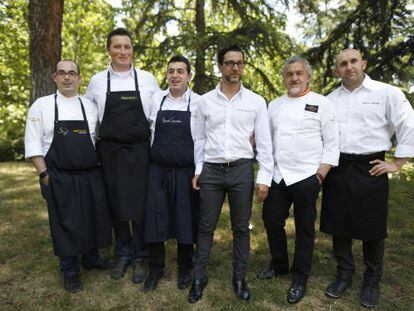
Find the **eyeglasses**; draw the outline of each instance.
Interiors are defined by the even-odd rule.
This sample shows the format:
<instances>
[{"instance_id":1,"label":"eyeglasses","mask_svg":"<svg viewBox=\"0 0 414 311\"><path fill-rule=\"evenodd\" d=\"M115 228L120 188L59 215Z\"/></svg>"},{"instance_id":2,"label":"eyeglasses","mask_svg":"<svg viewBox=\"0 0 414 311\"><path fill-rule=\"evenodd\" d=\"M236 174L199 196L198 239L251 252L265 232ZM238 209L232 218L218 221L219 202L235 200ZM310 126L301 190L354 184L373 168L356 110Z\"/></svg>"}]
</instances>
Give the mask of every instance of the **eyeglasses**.
<instances>
[{"instance_id":1,"label":"eyeglasses","mask_svg":"<svg viewBox=\"0 0 414 311\"><path fill-rule=\"evenodd\" d=\"M242 61L236 61L238 62L232 61L224 61L223 63L226 68L230 69L234 68L235 64L236 65L238 69L242 69L244 66L244 62Z\"/></svg>"},{"instance_id":2,"label":"eyeglasses","mask_svg":"<svg viewBox=\"0 0 414 311\"><path fill-rule=\"evenodd\" d=\"M63 78L67 76L65 75L69 75L70 78L74 78L78 76L80 74L77 72L72 70L72 71L67 72L63 70L60 70L56 72L56 74L57 76Z\"/></svg>"}]
</instances>

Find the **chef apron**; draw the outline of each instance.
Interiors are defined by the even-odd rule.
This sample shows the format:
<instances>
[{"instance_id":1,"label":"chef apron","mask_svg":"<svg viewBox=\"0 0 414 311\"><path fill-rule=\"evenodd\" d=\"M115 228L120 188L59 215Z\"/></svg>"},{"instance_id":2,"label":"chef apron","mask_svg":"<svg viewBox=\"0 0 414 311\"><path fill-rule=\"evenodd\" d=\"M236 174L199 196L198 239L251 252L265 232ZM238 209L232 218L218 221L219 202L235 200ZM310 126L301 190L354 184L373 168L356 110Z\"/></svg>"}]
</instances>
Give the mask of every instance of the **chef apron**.
<instances>
[{"instance_id":1,"label":"chef apron","mask_svg":"<svg viewBox=\"0 0 414 311\"><path fill-rule=\"evenodd\" d=\"M112 226L110 213L105 194L103 181L95 149L92 142L84 108L81 99L79 98L83 116L83 120L71 120L59 121L58 108L55 95L54 135L50 148L45 156L45 160L49 175L48 187L42 184L42 191L47 201L54 252L57 256L74 256L85 253L94 248L100 248L109 246L112 238L111 233Z\"/></svg>"},{"instance_id":2,"label":"chef apron","mask_svg":"<svg viewBox=\"0 0 414 311\"><path fill-rule=\"evenodd\" d=\"M368 171L375 165L368 163L375 159L384 160L384 152L380 152L375 154L361 155L345 154L341 153L338 167L332 168L325 180L323 184L323 191L321 215L320 227L321 231L332 235L352 238L367 241L376 241L385 238L387 234L388 195L389 191L387 173L380 176L371 176Z\"/></svg>"},{"instance_id":3,"label":"chef apron","mask_svg":"<svg viewBox=\"0 0 414 311\"><path fill-rule=\"evenodd\" d=\"M107 94L104 113L99 134L98 152L101 161L110 202L114 217L117 222L142 219L145 210L149 163L149 149L150 143L149 138L151 134L148 121L144 113L138 85L137 73L134 68L135 91L127 91L111 92L111 82L109 69L107 75Z\"/></svg>"},{"instance_id":4,"label":"chef apron","mask_svg":"<svg viewBox=\"0 0 414 311\"><path fill-rule=\"evenodd\" d=\"M168 110L161 110L167 96L164 96L157 114L154 140L151 149L151 160L148 190L148 200L145 218L145 242L149 243L162 242L175 237L180 244L191 244L195 242L198 212L198 193L193 190L191 181L194 176L194 144L191 132L191 126L190 97L186 111Z\"/></svg>"}]
</instances>

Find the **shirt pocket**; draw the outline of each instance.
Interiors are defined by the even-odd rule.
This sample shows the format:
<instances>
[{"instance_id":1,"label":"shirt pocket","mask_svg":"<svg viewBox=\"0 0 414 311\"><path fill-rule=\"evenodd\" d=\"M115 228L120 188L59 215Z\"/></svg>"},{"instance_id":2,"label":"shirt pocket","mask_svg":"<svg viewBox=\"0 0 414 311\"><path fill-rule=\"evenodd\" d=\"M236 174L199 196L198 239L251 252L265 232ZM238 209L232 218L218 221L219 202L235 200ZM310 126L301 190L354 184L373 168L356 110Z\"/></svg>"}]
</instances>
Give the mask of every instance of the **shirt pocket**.
<instances>
[{"instance_id":1,"label":"shirt pocket","mask_svg":"<svg viewBox=\"0 0 414 311\"><path fill-rule=\"evenodd\" d=\"M317 113L305 111L303 117L302 123L302 127L305 131L311 129L319 129L320 127L320 117L319 113Z\"/></svg>"}]
</instances>

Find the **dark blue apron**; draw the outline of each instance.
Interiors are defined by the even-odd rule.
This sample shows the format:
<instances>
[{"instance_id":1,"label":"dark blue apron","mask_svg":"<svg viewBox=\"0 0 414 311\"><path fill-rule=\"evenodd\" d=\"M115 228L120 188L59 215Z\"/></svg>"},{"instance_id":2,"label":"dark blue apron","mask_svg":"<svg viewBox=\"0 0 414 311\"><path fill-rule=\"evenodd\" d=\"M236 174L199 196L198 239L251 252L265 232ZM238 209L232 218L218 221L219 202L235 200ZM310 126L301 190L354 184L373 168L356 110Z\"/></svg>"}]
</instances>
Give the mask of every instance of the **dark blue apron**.
<instances>
[{"instance_id":1,"label":"dark blue apron","mask_svg":"<svg viewBox=\"0 0 414 311\"><path fill-rule=\"evenodd\" d=\"M99 137L98 150L107 187L110 204L116 221L142 220L145 209L149 163L149 149L150 143L149 138L151 134L148 121L144 113L138 85L137 72L134 68L135 90L129 91L111 92L110 75L109 69L107 76L107 94L104 115L99 130Z\"/></svg>"},{"instance_id":2,"label":"dark blue apron","mask_svg":"<svg viewBox=\"0 0 414 311\"><path fill-rule=\"evenodd\" d=\"M42 184L42 191L48 204L49 218L54 251L57 256L73 256L86 253L89 249L107 247L111 242L111 230L112 226L110 213L106 198L103 181L96 152L91 139L87 120L83 104L79 97L83 120L71 120L59 121L58 108L55 95L54 137L45 159L49 174L49 183L47 187Z\"/></svg>"},{"instance_id":3,"label":"dark blue apron","mask_svg":"<svg viewBox=\"0 0 414 311\"><path fill-rule=\"evenodd\" d=\"M194 145L191 133L191 126L190 97L186 111L168 110L162 110L166 96L164 96L157 114L154 140L151 149L151 160L148 190L148 199L145 217L145 239L146 243L162 242L175 237L179 243L186 244L195 243L198 212L198 193L192 189L191 181L194 175Z\"/></svg>"}]
</instances>

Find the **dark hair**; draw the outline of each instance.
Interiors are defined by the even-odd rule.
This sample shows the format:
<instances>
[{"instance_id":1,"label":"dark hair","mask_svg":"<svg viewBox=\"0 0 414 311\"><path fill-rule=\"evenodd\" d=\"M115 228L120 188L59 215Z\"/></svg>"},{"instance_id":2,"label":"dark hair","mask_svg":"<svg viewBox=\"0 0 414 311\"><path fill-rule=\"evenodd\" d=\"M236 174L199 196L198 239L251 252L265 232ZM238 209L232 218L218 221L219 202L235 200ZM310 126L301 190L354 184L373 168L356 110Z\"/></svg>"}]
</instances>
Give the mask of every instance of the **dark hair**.
<instances>
[{"instance_id":1,"label":"dark hair","mask_svg":"<svg viewBox=\"0 0 414 311\"><path fill-rule=\"evenodd\" d=\"M187 58L181 55L175 55L168 61L167 66L171 63L180 62L182 62L186 64L187 72L188 74L191 73L191 67L190 63Z\"/></svg>"},{"instance_id":2,"label":"dark hair","mask_svg":"<svg viewBox=\"0 0 414 311\"><path fill-rule=\"evenodd\" d=\"M79 66L74 60L68 59L62 59L58 61L55 66L57 70L57 65L58 63L63 61L72 62L76 66L78 74L80 74L80 70Z\"/></svg>"},{"instance_id":3,"label":"dark hair","mask_svg":"<svg viewBox=\"0 0 414 311\"><path fill-rule=\"evenodd\" d=\"M240 46L236 45L232 45L221 49L218 53L217 58L218 58L218 62L221 66L223 64L224 56L227 52L231 51L240 52L242 53L244 59L244 54Z\"/></svg>"},{"instance_id":4,"label":"dark hair","mask_svg":"<svg viewBox=\"0 0 414 311\"><path fill-rule=\"evenodd\" d=\"M132 44L132 38L130 33L124 28L117 28L108 33L107 37L106 46L106 47L108 50L111 44L111 38L114 36L128 36L130 39Z\"/></svg>"}]
</instances>

